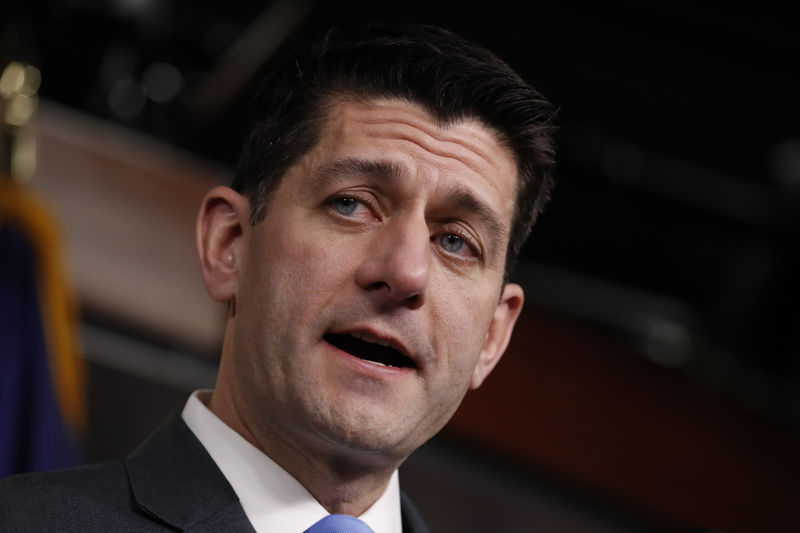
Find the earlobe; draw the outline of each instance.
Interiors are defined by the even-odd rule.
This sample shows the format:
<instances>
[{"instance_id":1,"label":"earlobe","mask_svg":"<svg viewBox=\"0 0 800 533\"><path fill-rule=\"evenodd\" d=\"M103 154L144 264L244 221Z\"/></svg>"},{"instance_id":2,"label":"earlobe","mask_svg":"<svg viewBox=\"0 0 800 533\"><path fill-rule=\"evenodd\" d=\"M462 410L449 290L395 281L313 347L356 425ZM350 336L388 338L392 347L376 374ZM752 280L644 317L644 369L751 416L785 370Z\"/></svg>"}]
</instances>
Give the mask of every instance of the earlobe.
<instances>
[{"instance_id":1,"label":"earlobe","mask_svg":"<svg viewBox=\"0 0 800 533\"><path fill-rule=\"evenodd\" d=\"M520 314L524 301L524 291L519 285L510 283L505 285L502 296L497 306L477 364L473 372L470 384L470 389L477 389L494 368L507 348L515 324Z\"/></svg>"},{"instance_id":2,"label":"earlobe","mask_svg":"<svg viewBox=\"0 0 800 533\"><path fill-rule=\"evenodd\" d=\"M220 302L229 302L235 299L240 267L241 246L240 242L249 217L249 203L246 197L227 187L215 187L207 193L201 205L196 224L196 242L204 282L211 297Z\"/></svg>"}]
</instances>

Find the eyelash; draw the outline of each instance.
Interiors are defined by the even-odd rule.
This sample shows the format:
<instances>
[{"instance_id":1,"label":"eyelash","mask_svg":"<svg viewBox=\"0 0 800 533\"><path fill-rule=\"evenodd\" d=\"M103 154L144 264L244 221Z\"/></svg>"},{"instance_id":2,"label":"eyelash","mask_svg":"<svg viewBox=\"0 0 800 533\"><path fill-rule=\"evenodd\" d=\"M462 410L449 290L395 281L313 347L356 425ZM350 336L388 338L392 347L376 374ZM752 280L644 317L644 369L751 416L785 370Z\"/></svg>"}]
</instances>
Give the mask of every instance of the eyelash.
<instances>
[{"instance_id":1,"label":"eyelash","mask_svg":"<svg viewBox=\"0 0 800 533\"><path fill-rule=\"evenodd\" d=\"M368 199L358 194L349 193L335 195L330 198L326 202L333 215L347 222L352 222L354 217L339 212L336 207L336 202L342 200L353 200L361 205L371 213L378 218L376 214L378 210L374 204L374 200Z\"/></svg>"},{"instance_id":2,"label":"eyelash","mask_svg":"<svg viewBox=\"0 0 800 533\"><path fill-rule=\"evenodd\" d=\"M443 235L455 235L461 239L466 247L471 251L475 258L481 259L482 255L481 250L475 239L466 231L464 229L457 226L449 226L441 229L434 238L435 240L439 241ZM442 247L440 242L438 242L439 247L449 254L463 259L467 259L456 253L447 251Z\"/></svg>"},{"instance_id":3,"label":"eyelash","mask_svg":"<svg viewBox=\"0 0 800 533\"><path fill-rule=\"evenodd\" d=\"M451 257L455 257L463 261L471 260L454 252L449 252L442 247L439 241L443 235L452 234L462 239L464 243L474 255L475 258L480 259L483 257L482 250L476 240L469 232L458 226L452 225L441 228L431 240L436 241L439 248ZM350 199L357 202L374 215L377 210L374 204L374 200L365 198L361 195L350 192L346 194L338 194L331 197L326 201L327 206L334 216L345 222L356 223L353 216L348 216L339 212L335 205L337 201Z\"/></svg>"}]
</instances>

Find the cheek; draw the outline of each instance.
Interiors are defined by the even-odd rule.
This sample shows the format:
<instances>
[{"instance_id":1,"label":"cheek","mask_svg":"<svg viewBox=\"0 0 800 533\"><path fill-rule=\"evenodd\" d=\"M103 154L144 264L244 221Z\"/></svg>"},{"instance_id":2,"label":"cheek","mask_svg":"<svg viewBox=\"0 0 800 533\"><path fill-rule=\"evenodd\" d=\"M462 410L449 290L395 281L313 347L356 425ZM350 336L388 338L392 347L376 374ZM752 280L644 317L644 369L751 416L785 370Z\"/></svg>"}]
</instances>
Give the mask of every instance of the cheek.
<instances>
[{"instance_id":1,"label":"cheek","mask_svg":"<svg viewBox=\"0 0 800 533\"><path fill-rule=\"evenodd\" d=\"M435 311L433 325L439 352L448 355L440 362L447 367L442 369L449 377L450 386L466 389L481 352L496 306L495 295L475 290L475 285L466 286L468 282L460 285L447 287L444 291L450 294L450 298L441 297L436 300L440 302ZM445 288L436 286L437 292Z\"/></svg>"},{"instance_id":2,"label":"cheek","mask_svg":"<svg viewBox=\"0 0 800 533\"><path fill-rule=\"evenodd\" d=\"M352 269L354 254L340 243L318 237L297 239L287 244L284 250L282 283L291 289L292 298L304 300L294 305L311 305L313 301L321 305L332 301L340 291ZM322 309L307 309L313 313Z\"/></svg>"},{"instance_id":3,"label":"cheek","mask_svg":"<svg viewBox=\"0 0 800 533\"><path fill-rule=\"evenodd\" d=\"M347 260L354 256L344 252L341 245L337 245L329 239L319 238L319 233L312 230L302 231L291 231L287 229L273 236L269 247L263 247L251 267L259 270L258 279L253 288L260 303L259 316L284 323L288 326L311 326L340 292L352 267Z\"/></svg>"}]
</instances>

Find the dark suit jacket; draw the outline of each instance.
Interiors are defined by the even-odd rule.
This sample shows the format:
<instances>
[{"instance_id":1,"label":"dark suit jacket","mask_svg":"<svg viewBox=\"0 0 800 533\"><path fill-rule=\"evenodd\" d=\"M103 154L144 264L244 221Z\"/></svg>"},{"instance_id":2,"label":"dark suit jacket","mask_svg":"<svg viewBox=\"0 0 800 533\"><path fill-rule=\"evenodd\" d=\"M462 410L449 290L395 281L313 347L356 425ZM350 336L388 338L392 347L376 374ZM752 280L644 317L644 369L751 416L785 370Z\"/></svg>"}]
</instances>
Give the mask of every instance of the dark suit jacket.
<instances>
[{"instance_id":1,"label":"dark suit jacket","mask_svg":"<svg viewBox=\"0 0 800 533\"><path fill-rule=\"evenodd\" d=\"M27 532L132 531L254 532L234 491L201 444L179 416L175 416L125 461L103 463L54 472L16 476L0 481L0 531ZM411 502L403 494L401 507L404 533L428 533L427 528Z\"/></svg>"}]
</instances>

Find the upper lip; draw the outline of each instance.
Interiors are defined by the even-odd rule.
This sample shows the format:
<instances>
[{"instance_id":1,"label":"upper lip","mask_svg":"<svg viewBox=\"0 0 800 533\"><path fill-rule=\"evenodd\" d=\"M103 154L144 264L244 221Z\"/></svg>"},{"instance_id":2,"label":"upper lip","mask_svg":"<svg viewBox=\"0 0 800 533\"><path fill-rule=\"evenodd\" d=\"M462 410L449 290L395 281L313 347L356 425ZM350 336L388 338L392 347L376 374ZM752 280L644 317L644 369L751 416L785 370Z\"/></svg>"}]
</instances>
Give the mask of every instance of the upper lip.
<instances>
[{"instance_id":1,"label":"upper lip","mask_svg":"<svg viewBox=\"0 0 800 533\"><path fill-rule=\"evenodd\" d=\"M351 335L364 341L391 347L410 359L411 359L418 368L421 362L419 357L413 354L411 350L406 346L404 342L395 336L386 333L378 332L371 328L356 327L329 332L338 335Z\"/></svg>"}]
</instances>

